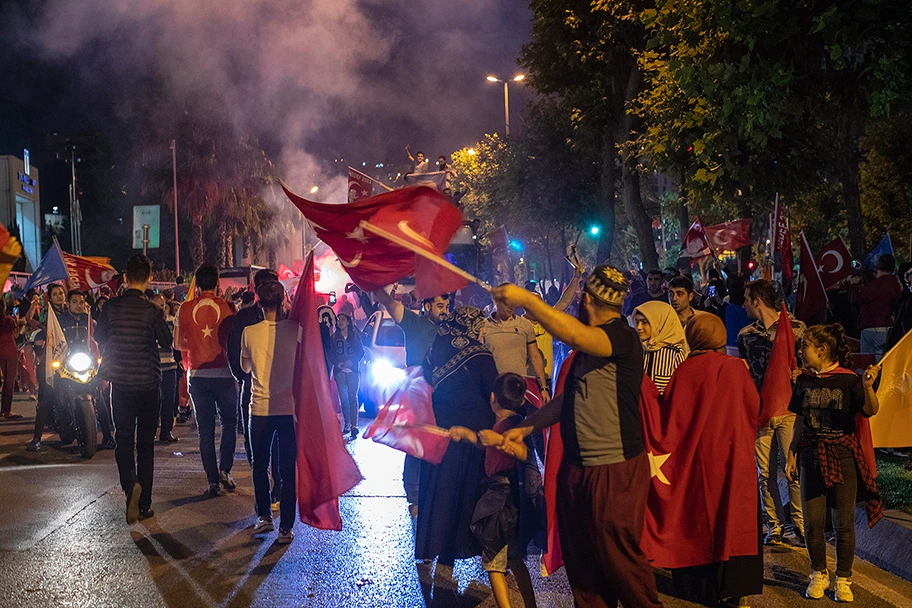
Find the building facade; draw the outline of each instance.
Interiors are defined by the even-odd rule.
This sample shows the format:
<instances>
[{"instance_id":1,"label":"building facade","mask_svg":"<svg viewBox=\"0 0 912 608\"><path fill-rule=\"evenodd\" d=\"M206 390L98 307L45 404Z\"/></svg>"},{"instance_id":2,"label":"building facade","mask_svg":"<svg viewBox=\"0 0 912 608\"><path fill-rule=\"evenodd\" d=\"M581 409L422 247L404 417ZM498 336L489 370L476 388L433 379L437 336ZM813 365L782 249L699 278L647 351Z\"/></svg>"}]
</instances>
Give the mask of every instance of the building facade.
<instances>
[{"instance_id":1,"label":"building facade","mask_svg":"<svg viewBox=\"0 0 912 608\"><path fill-rule=\"evenodd\" d=\"M26 259L26 271L32 272L41 261L41 242L40 237L41 225L39 178L38 168L30 165L28 153L24 150L23 158L10 155L0 157L0 222L13 234L17 233L23 248L23 255Z\"/></svg>"}]
</instances>

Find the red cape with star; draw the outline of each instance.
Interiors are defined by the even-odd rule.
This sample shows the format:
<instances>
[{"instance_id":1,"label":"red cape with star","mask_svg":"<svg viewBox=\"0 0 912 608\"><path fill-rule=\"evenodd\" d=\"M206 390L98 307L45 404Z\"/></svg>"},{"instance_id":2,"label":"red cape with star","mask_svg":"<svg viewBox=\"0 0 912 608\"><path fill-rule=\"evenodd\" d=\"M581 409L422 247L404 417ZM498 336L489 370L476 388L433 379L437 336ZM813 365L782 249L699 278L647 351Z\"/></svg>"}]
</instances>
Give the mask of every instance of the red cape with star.
<instances>
[{"instance_id":1,"label":"red cape with star","mask_svg":"<svg viewBox=\"0 0 912 608\"><path fill-rule=\"evenodd\" d=\"M641 401L646 443L653 469L652 484L647 504L646 524L641 545L655 567L678 568L721 562L735 556L756 555L758 550L758 495L754 444L760 408L759 395L743 361L718 353L710 352L689 357L676 370L661 401L655 388L645 386Z\"/></svg>"}]
</instances>

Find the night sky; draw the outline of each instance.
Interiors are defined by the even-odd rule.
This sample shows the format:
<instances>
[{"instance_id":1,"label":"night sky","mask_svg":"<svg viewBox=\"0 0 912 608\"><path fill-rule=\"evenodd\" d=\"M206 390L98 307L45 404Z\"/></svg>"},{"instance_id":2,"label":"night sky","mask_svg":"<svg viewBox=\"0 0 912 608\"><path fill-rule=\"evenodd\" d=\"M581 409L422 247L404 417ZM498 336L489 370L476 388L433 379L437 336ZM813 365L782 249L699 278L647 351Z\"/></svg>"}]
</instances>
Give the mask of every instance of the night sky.
<instances>
[{"instance_id":1,"label":"night sky","mask_svg":"<svg viewBox=\"0 0 912 608\"><path fill-rule=\"evenodd\" d=\"M289 181L302 183L312 175L325 182L344 173L344 167L331 161L345 157L345 163L407 163L404 144L433 158L475 142L486 133L503 131L502 86L485 81L486 74L511 77L519 72L515 61L531 30L529 5L518 0L405 3L392 0L91 0L0 0L0 27L7 33L0 52L0 153L21 155L22 147L30 147L33 164L42 171L42 205L47 212L54 203L66 209L66 167L49 159L46 134L120 132L138 112L154 115L167 127L190 99L202 99L240 134L255 135ZM520 84L511 86L511 127L521 129L521 113L532 95ZM92 200L83 200L84 215L92 215ZM151 86L157 94L147 102L142 92Z\"/></svg>"}]
</instances>

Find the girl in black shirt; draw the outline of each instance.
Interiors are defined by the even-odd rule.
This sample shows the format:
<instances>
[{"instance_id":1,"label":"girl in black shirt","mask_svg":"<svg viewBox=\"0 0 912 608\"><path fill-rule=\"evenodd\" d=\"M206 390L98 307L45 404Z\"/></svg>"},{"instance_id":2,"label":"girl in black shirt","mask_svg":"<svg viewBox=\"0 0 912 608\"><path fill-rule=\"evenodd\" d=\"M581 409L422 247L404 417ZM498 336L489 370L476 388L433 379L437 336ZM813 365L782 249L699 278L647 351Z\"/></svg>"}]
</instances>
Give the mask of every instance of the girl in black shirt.
<instances>
[{"instance_id":1,"label":"girl in black shirt","mask_svg":"<svg viewBox=\"0 0 912 608\"><path fill-rule=\"evenodd\" d=\"M800 479L801 496L805 522L806 543L813 571L804 596L813 599L820 599L829 586L829 577L826 567L826 545L824 535L827 507L831 508L837 539L836 544L837 562L834 594L836 601L851 602L854 598L850 587L855 545L854 509L860 493L871 500L868 505L869 526L876 522L882 512L872 473L862 453L856 430L856 415L869 417L877 413L879 404L873 385L879 372L879 366L869 366L861 379L845 367L848 351L846 336L840 324L813 326L804 333L802 351L806 371L796 380L789 409L797 415L786 471L789 477Z\"/></svg>"}]
</instances>

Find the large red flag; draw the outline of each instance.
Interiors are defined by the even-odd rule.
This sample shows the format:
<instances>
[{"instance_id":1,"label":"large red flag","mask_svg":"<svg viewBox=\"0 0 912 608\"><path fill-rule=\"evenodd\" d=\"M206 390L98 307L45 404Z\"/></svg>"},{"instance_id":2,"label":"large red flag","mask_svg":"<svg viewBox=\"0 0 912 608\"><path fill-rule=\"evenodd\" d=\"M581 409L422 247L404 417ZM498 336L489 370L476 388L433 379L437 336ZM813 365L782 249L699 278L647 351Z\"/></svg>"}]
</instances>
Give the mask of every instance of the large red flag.
<instances>
[{"instance_id":1,"label":"large red flag","mask_svg":"<svg viewBox=\"0 0 912 608\"><path fill-rule=\"evenodd\" d=\"M359 223L366 221L438 257L443 255L456 232L463 222L462 215L446 196L429 187L417 186L386 192L354 203L341 205L311 202L296 195L283 186L285 193L311 224L319 238L333 250L353 281L364 290L373 291L408 276L416 275L416 290L422 298L456 290L466 285L466 280L417 255L412 251L363 229Z\"/></svg>"},{"instance_id":2,"label":"large red flag","mask_svg":"<svg viewBox=\"0 0 912 608\"><path fill-rule=\"evenodd\" d=\"M760 405L757 391L745 365L737 358L712 352L686 360L678 367L661 400L652 381L644 376L640 402L644 425L644 435L652 476L641 547L656 567L681 568L725 561L734 556L750 556L758 553L756 464L754 442Z\"/></svg>"},{"instance_id":3,"label":"large red flag","mask_svg":"<svg viewBox=\"0 0 912 608\"><path fill-rule=\"evenodd\" d=\"M826 308L828 298L815 261L803 232L801 232L800 274L797 293L796 316L801 320L807 322L815 315Z\"/></svg>"},{"instance_id":4,"label":"large red flag","mask_svg":"<svg viewBox=\"0 0 912 608\"><path fill-rule=\"evenodd\" d=\"M851 262L852 258L845 243L841 237L837 237L816 254L816 263L824 288L828 289L852 274Z\"/></svg>"},{"instance_id":5,"label":"large red flag","mask_svg":"<svg viewBox=\"0 0 912 608\"><path fill-rule=\"evenodd\" d=\"M705 232L710 244L715 251L732 250L752 245L751 232L751 219L747 218L706 227Z\"/></svg>"},{"instance_id":6,"label":"large red flag","mask_svg":"<svg viewBox=\"0 0 912 608\"><path fill-rule=\"evenodd\" d=\"M318 305L314 281L314 262L312 254L308 260L295 296L290 317L299 324L300 330L295 366L296 374L294 379L297 450L297 495L300 521L319 529L342 530L342 522L339 510L338 497L348 491L361 481L361 474L350 453L346 450L332 404L329 381L325 364L317 314Z\"/></svg>"},{"instance_id":7,"label":"large red flag","mask_svg":"<svg viewBox=\"0 0 912 608\"><path fill-rule=\"evenodd\" d=\"M774 252L779 252L781 257L782 273L782 278L784 283L790 283L794 278L794 262L789 228L787 218L784 209L780 204L778 194L775 201L774 219Z\"/></svg>"},{"instance_id":8,"label":"large red flag","mask_svg":"<svg viewBox=\"0 0 912 608\"><path fill-rule=\"evenodd\" d=\"M546 502L547 520L547 549L542 556L542 566L543 574L550 576L564 565L560 543L557 519L557 478L563 455L563 444L560 432L560 424L558 423L546 430L546 448L544 485L544 493ZM555 396L562 394L574 359L574 354L572 351L561 365L555 386Z\"/></svg>"},{"instance_id":9,"label":"large red flag","mask_svg":"<svg viewBox=\"0 0 912 608\"><path fill-rule=\"evenodd\" d=\"M791 376L792 370L797 369L797 362L795 352L796 340L787 310L783 303L777 326L777 330L760 393L761 397L761 412L757 427L764 426L772 417L788 414L788 405L792 395L792 385Z\"/></svg>"},{"instance_id":10,"label":"large red flag","mask_svg":"<svg viewBox=\"0 0 912 608\"><path fill-rule=\"evenodd\" d=\"M450 440L448 431L437 427L432 407L432 387L424 380L422 366L414 366L405 370L405 377L389 390L389 396L382 395L384 404L379 410L375 420L365 433L364 437L402 451L408 454L435 464L440 464L447 450Z\"/></svg>"},{"instance_id":11,"label":"large red flag","mask_svg":"<svg viewBox=\"0 0 912 608\"><path fill-rule=\"evenodd\" d=\"M699 217L692 224L685 237L682 247L681 255L689 258L693 260L712 255L713 251Z\"/></svg>"}]
</instances>

